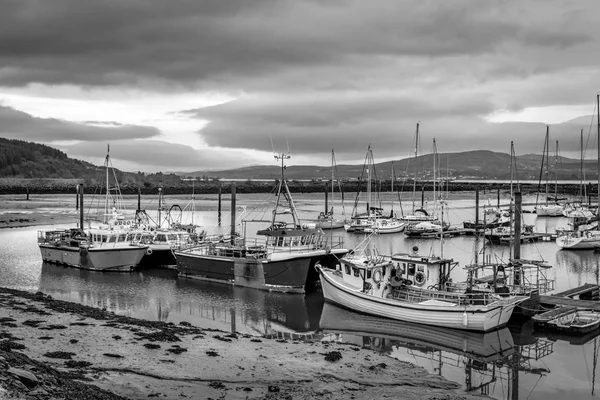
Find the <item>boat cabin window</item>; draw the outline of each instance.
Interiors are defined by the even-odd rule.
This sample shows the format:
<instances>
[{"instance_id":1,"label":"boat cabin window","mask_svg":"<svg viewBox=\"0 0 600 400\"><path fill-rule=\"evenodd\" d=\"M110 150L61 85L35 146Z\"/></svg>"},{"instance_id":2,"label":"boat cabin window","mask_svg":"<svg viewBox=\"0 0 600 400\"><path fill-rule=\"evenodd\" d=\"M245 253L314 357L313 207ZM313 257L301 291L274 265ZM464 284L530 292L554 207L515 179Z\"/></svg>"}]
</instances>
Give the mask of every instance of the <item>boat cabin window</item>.
<instances>
[{"instance_id":1,"label":"boat cabin window","mask_svg":"<svg viewBox=\"0 0 600 400\"><path fill-rule=\"evenodd\" d=\"M348 275L350 275L351 272L350 271L351 269L349 265L346 264L344 265L345 269L345 273Z\"/></svg>"},{"instance_id":2,"label":"boat cabin window","mask_svg":"<svg viewBox=\"0 0 600 400\"><path fill-rule=\"evenodd\" d=\"M124 234L119 234L118 237L118 242L125 242L126 240L126 236L128 235Z\"/></svg>"},{"instance_id":3,"label":"boat cabin window","mask_svg":"<svg viewBox=\"0 0 600 400\"><path fill-rule=\"evenodd\" d=\"M419 272L423 272L425 271L425 267L423 265L419 265L417 268L417 269Z\"/></svg>"},{"instance_id":4,"label":"boat cabin window","mask_svg":"<svg viewBox=\"0 0 600 400\"><path fill-rule=\"evenodd\" d=\"M367 275L366 278L369 279L372 277L372 272L369 268L367 271Z\"/></svg>"},{"instance_id":5,"label":"boat cabin window","mask_svg":"<svg viewBox=\"0 0 600 400\"><path fill-rule=\"evenodd\" d=\"M353 274L355 277L359 277L360 276L359 269L355 267L351 268L353 269Z\"/></svg>"},{"instance_id":6,"label":"boat cabin window","mask_svg":"<svg viewBox=\"0 0 600 400\"><path fill-rule=\"evenodd\" d=\"M413 263L408 263L408 275L414 275L416 271L415 268L415 264Z\"/></svg>"},{"instance_id":7,"label":"boat cabin window","mask_svg":"<svg viewBox=\"0 0 600 400\"><path fill-rule=\"evenodd\" d=\"M167 234L167 239L170 241L177 241L178 238L176 234L169 234L168 236Z\"/></svg>"},{"instance_id":8,"label":"boat cabin window","mask_svg":"<svg viewBox=\"0 0 600 400\"><path fill-rule=\"evenodd\" d=\"M292 238L288 237L284 239L284 241L283 245L286 247L290 246L291 240L291 239Z\"/></svg>"},{"instance_id":9,"label":"boat cabin window","mask_svg":"<svg viewBox=\"0 0 600 400\"><path fill-rule=\"evenodd\" d=\"M166 236L163 234L157 234L155 238L155 241L158 242L166 242Z\"/></svg>"},{"instance_id":10,"label":"boat cabin window","mask_svg":"<svg viewBox=\"0 0 600 400\"><path fill-rule=\"evenodd\" d=\"M111 243L115 243L117 238L115 237L117 236L112 235L110 237L109 235L108 242Z\"/></svg>"},{"instance_id":11,"label":"boat cabin window","mask_svg":"<svg viewBox=\"0 0 600 400\"><path fill-rule=\"evenodd\" d=\"M403 264L398 263L396 269L400 276L404 275L406 272L406 263L401 263Z\"/></svg>"},{"instance_id":12,"label":"boat cabin window","mask_svg":"<svg viewBox=\"0 0 600 400\"><path fill-rule=\"evenodd\" d=\"M107 235L102 235L102 240L100 240L104 243L105 243L109 240L108 239Z\"/></svg>"}]
</instances>

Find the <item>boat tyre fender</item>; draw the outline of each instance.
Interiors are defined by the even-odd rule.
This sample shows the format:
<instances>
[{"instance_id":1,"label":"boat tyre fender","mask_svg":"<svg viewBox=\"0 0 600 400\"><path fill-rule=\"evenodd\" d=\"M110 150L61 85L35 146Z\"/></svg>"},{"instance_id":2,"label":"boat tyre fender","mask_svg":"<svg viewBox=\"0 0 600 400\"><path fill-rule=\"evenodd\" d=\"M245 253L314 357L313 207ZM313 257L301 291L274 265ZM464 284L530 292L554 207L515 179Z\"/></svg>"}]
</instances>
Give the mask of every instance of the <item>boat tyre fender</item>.
<instances>
[{"instance_id":1,"label":"boat tyre fender","mask_svg":"<svg viewBox=\"0 0 600 400\"><path fill-rule=\"evenodd\" d=\"M377 284L379 284L381 281L382 277L382 273L380 269L378 269L374 271L373 276L373 281Z\"/></svg>"},{"instance_id":2,"label":"boat tyre fender","mask_svg":"<svg viewBox=\"0 0 600 400\"><path fill-rule=\"evenodd\" d=\"M419 286L421 286L425 284L426 279L425 278L425 274L422 272L420 271L415 274L415 283Z\"/></svg>"},{"instance_id":3,"label":"boat tyre fender","mask_svg":"<svg viewBox=\"0 0 600 400\"><path fill-rule=\"evenodd\" d=\"M153 252L154 251L150 248L147 248L146 253L147 255L151 255Z\"/></svg>"}]
</instances>

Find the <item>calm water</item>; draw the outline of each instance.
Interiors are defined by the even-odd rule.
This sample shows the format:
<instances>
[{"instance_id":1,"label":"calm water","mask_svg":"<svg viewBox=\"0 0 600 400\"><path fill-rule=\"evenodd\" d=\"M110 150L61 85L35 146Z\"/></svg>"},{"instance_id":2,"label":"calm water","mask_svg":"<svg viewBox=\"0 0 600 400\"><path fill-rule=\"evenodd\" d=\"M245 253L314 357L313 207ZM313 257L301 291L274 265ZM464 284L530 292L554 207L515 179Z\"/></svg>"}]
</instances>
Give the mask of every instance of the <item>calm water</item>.
<instances>
[{"instance_id":1,"label":"calm water","mask_svg":"<svg viewBox=\"0 0 600 400\"><path fill-rule=\"evenodd\" d=\"M324 303L321 293L302 295L281 294L177 278L175 271L152 270L131 274L97 273L43 264L36 244L36 231L47 227L0 229L0 285L19 289L44 292L56 298L109 309L132 317L175 322L188 321L199 326L259 335L271 335L293 338L303 336L351 342L423 367L432 373L441 375L476 393L486 393L497 399L533 399L594 398L599 339L595 337L571 338L533 334L530 323L484 335L427 328L356 314ZM574 252L558 251L553 241L521 245L521 258L544 259L553 265L548 277L556 280L556 290L560 291L586 283L599 283L600 254L589 251ZM461 236L445 239L443 244L438 240L406 239L402 233L376 237L377 246L382 253L406 251L417 245L421 252L452 257L463 265L474 261L475 255L482 247L482 242L472 237ZM237 195L237 230L252 236L265 222L240 223L242 219L264 220L269 218L275 195ZM223 195L222 227L218 225L217 195L196 195L194 220L211 233L227 232L231 220L229 196ZM456 226L464 220L474 220L474 193L449 193L446 217ZM324 207L324 196L319 194L293 195L302 218L315 218ZM537 232L552 232L558 227L567 227L565 218L536 218L535 214L524 214L525 222L534 224ZM179 204L184 212L173 216L189 223L192 215L188 197L165 197L167 204ZM73 196L47 196L46 201L59 207L75 202ZM508 246L485 249L494 258L508 259ZM333 234L345 236L348 249L356 245L365 237L347 234L341 230ZM143 200L143 207L152 215L157 202L151 198ZM351 212L354 195L346 194L344 209ZM132 196L124 201L134 210L137 199ZM412 208L411 200L404 199L402 206L406 212ZM461 269L453 271L455 281L465 276ZM392 199L390 194L383 202L385 210L389 210ZM481 194L480 204L488 203L488 194ZM524 203L534 202L536 198L524 196ZM335 212L342 212L342 206L335 202ZM497 194L489 194L495 206ZM399 212L398 200L395 196L395 210Z\"/></svg>"}]
</instances>

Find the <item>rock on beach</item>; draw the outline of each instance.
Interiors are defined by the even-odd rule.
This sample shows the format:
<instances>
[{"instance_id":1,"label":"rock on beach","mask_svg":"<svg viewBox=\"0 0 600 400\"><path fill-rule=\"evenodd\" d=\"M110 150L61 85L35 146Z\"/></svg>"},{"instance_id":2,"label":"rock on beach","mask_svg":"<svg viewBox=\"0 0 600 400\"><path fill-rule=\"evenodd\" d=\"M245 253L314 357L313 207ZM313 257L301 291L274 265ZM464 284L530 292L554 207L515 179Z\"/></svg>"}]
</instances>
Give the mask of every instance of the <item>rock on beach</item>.
<instances>
[{"instance_id":1,"label":"rock on beach","mask_svg":"<svg viewBox=\"0 0 600 400\"><path fill-rule=\"evenodd\" d=\"M201 328L184 322L177 325L160 321L141 320L123 316L105 310L53 299L41 292L35 293L0 288L0 399L244 399L368 399L381 398L469 400L482 397L462 392L459 385L411 364L378 354L368 349L357 349L355 345L316 341L312 342L281 341Z\"/></svg>"}]
</instances>

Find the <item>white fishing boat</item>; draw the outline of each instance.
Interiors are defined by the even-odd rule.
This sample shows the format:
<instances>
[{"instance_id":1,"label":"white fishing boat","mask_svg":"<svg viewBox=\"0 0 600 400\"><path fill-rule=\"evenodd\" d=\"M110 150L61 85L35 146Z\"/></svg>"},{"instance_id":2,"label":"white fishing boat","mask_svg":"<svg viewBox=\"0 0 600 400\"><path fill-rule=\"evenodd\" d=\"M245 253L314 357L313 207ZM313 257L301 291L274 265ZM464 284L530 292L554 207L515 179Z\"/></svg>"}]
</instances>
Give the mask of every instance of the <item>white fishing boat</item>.
<instances>
[{"instance_id":1,"label":"white fishing boat","mask_svg":"<svg viewBox=\"0 0 600 400\"><path fill-rule=\"evenodd\" d=\"M38 231L38 245L40 249L43 261L83 269L99 271L129 272L134 270L148 250L148 246L135 241L130 234L91 229L85 231L78 228L71 229L60 229L44 231Z\"/></svg>"},{"instance_id":2,"label":"white fishing boat","mask_svg":"<svg viewBox=\"0 0 600 400\"><path fill-rule=\"evenodd\" d=\"M415 268L414 264L405 268L391 256L382 256L364 242L348 256L341 258L335 270L316 265L320 275L322 289L325 300L359 312L404 321L442 327L483 332L494 330L506 325L517 305L528 298L524 296L501 296L485 293L480 294L456 293L419 288L414 282L418 283L426 277L416 278L421 271L413 270L416 279L412 282L400 276L408 272L407 268Z\"/></svg>"},{"instance_id":3,"label":"white fishing boat","mask_svg":"<svg viewBox=\"0 0 600 400\"><path fill-rule=\"evenodd\" d=\"M600 231L596 230L592 230L590 231L584 231L566 232L556 238L556 243L561 249L570 250L586 250L600 248Z\"/></svg>"}]
</instances>

